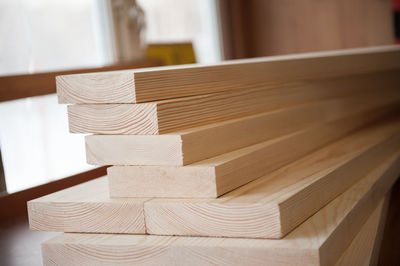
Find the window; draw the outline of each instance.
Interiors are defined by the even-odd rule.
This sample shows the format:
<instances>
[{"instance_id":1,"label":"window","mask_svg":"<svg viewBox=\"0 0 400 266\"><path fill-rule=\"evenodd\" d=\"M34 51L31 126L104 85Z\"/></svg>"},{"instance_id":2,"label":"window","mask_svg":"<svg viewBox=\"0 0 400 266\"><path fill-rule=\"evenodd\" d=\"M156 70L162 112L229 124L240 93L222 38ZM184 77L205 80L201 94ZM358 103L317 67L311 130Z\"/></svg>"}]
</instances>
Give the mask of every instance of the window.
<instances>
[{"instance_id":1,"label":"window","mask_svg":"<svg viewBox=\"0 0 400 266\"><path fill-rule=\"evenodd\" d=\"M98 66L114 62L111 24L107 0L22 0L20 1L0 1L0 76L24 73L32 73ZM66 107L57 103L56 94L0 103L0 144L8 192L11 193L83 171L93 167L86 164L83 135L69 134ZM217 18L217 7L216 0L141 0L137 2L144 9L147 26L145 35L148 43L193 41L197 62L204 63L216 62L221 59Z\"/></svg>"}]
</instances>

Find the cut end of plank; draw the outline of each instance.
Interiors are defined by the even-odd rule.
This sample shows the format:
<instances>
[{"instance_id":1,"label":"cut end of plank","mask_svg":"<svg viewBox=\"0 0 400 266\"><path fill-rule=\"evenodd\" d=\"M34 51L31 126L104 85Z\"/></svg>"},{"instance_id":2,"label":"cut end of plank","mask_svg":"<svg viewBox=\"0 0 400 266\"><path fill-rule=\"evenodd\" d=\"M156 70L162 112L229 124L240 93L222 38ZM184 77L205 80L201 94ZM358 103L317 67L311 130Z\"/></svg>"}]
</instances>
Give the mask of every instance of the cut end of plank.
<instances>
[{"instance_id":1,"label":"cut end of plank","mask_svg":"<svg viewBox=\"0 0 400 266\"><path fill-rule=\"evenodd\" d=\"M399 67L400 48L394 46L381 46L383 47L363 48L341 50L258 58L254 59L236 60L205 66L198 65L165 67L153 69L131 70L84 74L67 75L57 79L57 89L59 93L60 103L136 103L190 96L219 92L240 88L247 88L280 82L284 80L288 81L292 80L333 77L361 73L394 69Z\"/></svg>"},{"instance_id":2,"label":"cut end of plank","mask_svg":"<svg viewBox=\"0 0 400 266\"><path fill-rule=\"evenodd\" d=\"M58 99L59 103L63 104L72 103L136 103L135 82L134 77L134 73L125 71L111 71L109 72L102 72L100 76L98 73L78 74L64 75L56 77L56 84Z\"/></svg>"},{"instance_id":3,"label":"cut end of plank","mask_svg":"<svg viewBox=\"0 0 400 266\"><path fill-rule=\"evenodd\" d=\"M33 200L28 203L28 211L30 226L33 230L44 231L69 232L86 232L109 233L142 234L146 233L143 209L143 202L147 199L124 200L126 201L110 200L108 196L107 181L105 176L43 197ZM89 195L91 200L83 200Z\"/></svg>"},{"instance_id":4,"label":"cut end of plank","mask_svg":"<svg viewBox=\"0 0 400 266\"><path fill-rule=\"evenodd\" d=\"M155 135L159 133L157 110L157 103L152 104L107 104L69 105L68 108L69 128L71 133L86 133L109 134L122 134Z\"/></svg>"},{"instance_id":5,"label":"cut end of plank","mask_svg":"<svg viewBox=\"0 0 400 266\"><path fill-rule=\"evenodd\" d=\"M215 171L214 167L190 167L192 166L178 167L170 166L164 167L152 166L154 167L138 166L112 166L107 169L107 176L109 181L110 197L153 197L156 195L161 198L165 197L176 198L217 198L217 187Z\"/></svg>"},{"instance_id":6,"label":"cut end of plank","mask_svg":"<svg viewBox=\"0 0 400 266\"><path fill-rule=\"evenodd\" d=\"M182 146L182 140L180 135L149 135L145 136L139 135L90 135L85 137L87 163L93 165L159 165L180 166L184 165Z\"/></svg>"}]
</instances>

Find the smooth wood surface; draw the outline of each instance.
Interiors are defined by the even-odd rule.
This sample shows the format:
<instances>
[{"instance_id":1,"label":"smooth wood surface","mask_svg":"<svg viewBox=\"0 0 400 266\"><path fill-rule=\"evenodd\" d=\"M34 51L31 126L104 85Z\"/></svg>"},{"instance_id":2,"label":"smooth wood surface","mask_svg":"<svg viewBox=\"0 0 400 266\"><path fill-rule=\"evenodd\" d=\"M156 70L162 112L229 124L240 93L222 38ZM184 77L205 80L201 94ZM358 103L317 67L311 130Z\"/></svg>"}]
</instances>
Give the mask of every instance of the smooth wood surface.
<instances>
[{"instance_id":1,"label":"smooth wood surface","mask_svg":"<svg viewBox=\"0 0 400 266\"><path fill-rule=\"evenodd\" d=\"M51 72L19 75L7 76L0 76L0 102L13 100L30 97L56 93L56 76L90 72L97 72L119 70L130 68L140 68L161 66L162 62L158 60L151 60L148 59L144 60L139 60L95 68L88 68Z\"/></svg>"},{"instance_id":2,"label":"smooth wood surface","mask_svg":"<svg viewBox=\"0 0 400 266\"><path fill-rule=\"evenodd\" d=\"M76 232L121 233L145 233L145 224L143 210L143 199L128 200L110 199L108 195L107 182L106 178L102 177L71 188L66 189L37 199L28 202L29 223L32 230L47 231Z\"/></svg>"},{"instance_id":3,"label":"smooth wood surface","mask_svg":"<svg viewBox=\"0 0 400 266\"><path fill-rule=\"evenodd\" d=\"M351 96L355 97L371 91L380 92L384 97L391 96L398 99L400 95L398 91L399 75L398 71L349 76L341 78L296 82L289 84L254 88L245 90L240 89L224 92L139 104L81 104L68 106L69 126L71 133L120 134L136 134L140 135L163 134L250 115L313 101Z\"/></svg>"},{"instance_id":4,"label":"smooth wood surface","mask_svg":"<svg viewBox=\"0 0 400 266\"><path fill-rule=\"evenodd\" d=\"M161 236L145 236L101 234L63 234L43 243L42 248L44 265L60 264L64 263L67 257L70 264L89 264L104 265L127 264L156 265L288 265L333 265L343 253L368 219L374 211L379 213L379 204L395 180L400 169L398 162L399 154L396 154L377 167L366 176L342 194L325 206L299 226L283 239L279 240L216 238Z\"/></svg>"},{"instance_id":5,"label":"smooth wood surface","mask_svg":"<svg viewBox=\"0 0 400 266\"><path fill-rule=\"evenodd\" d=\"M376 258L374 256L378 255L374 253L374 249L378 243L380 238L382 234L384 224L383 221L385 221L387 213L387 207L390 195L390 192L388 194L373 213L368 219L366 223L362 226L359 232L344 253L340 257L340 259L334 264L337 266L361 266L376 265L374 262Z\"/></svg>"},{"instance_id":6,"label":"smooth wood surface","mask_svg":"<svg viewBox=\"0 0 400 266\"><path fill-rule=\"evenodd\" d=\"M132 70L87 74L67 75L57 77L57 91L60 103L137 103L226 91L239 88L243 89L257 87L267 84L314 78L331 77L377 71L383 71L400 67L400 54L398 46L383 46L381 47L341 50L324 52L241 60L234 60L208 66L190 65L139 70Z\"/></svg>"},{"instance_id":7,"label":"smooth wood surface","mask_svg":"<svg viewBox=\"0 0 400 266\"><path fill-rule=\"evenodd\" d=\"M373 92L364 94L356 97L351 96L343 98L301 104L268 112L225 121L177 132L159 135L90 135L85 137L87 163L95 165L161 165L180 166L189 164L254 144L291 133L308 127L337 119L363 111L370 110L396 102L396 98L389 94Z\"/></svg>"},{"instance_id":8,"label":"smooth wood surface","mask_svg":"<svg viewBox=\"0 0 400 266\"><path fill-rule=\"evenodd\" d=\"M94 232L93 230L113 233L117 231L125 233L138 233L137 229L130 225L144 215L146 226L146 233L151 234L195 235L270 238L280 238L297 226L369 172L381 161L399 148L399 135L394 135L399 126L398 124L379 128L372 135L370 130L364 130L337 142L276 171L229 193L217 199L126 199L108 199L108 184L102 180L95 184L90 183L29 202L29 210L31 225L35 230L71 232ZM122 211L126 205L135 206L136 214L132 210ZM93 206L106 206L100 211ZM111 221L120 221L113 227ZM125 215L133 215L128 220ZM395 166L400 167L399 162Z\"/></svg>"},{"instance_id":9,"label":"smooth wood surface","mask_svg":"<svg viewBox=\"0 0 400 266\"><path fill-rule=\"evenodd\" d=\"M334 143L303 158L279 169L216 199L153 199L144 205L145 211L147 232L150 234L169 235L239 237L272 238L281 238L311 215L369 172L377 164L392 152L399 151L400 137L396 128L397 133L381 134L363 131Z\"/></svg>"},{"instance_id":10,"label":"smooth wood surface","mask_svg":"<svg viewBox=\"0 0 400 266\"><path fill-rule=\"evenodd\" d=\"M392 187L390 191L386 196L383 204L381 217L379 220L379 222L376 234L374 240L373 246L371 251L368 255L369 259L369 264L367 265L371 266L378 265L378 260L380 256L381 249L384 235L384 231L388 216L389 212L389 205L391 201L394 189L399 178L397 178L397 180Z\"/></svg>"},{"instance_id":11,"label":"smooth wood surface","mask_svg":"<svg viewBox=\"0 0 400 266\"><path fill-rule=\"evenodd\" d=\"M114 166L107 169L111 197L161 197L184 198L215 198L255 179L263 175L271 172L345 135L379 117L379 110L355 115L342 119L319 125L312 126L298 131L227 153L181 167L171 166Z\"/></svg>"},{"instance_id":12,"label":"smooth wood surface","mask_svg":"<svg viewBox=\"0 0 400 266\"><path fill-rule=\"evenodd\" d=\"M400 254L398 251L398 244L400 241L400 183L400 179L399 177L393 188L391 194L390 202L388 208L388 214L387 219L385 223L381 245L379 252L379 258L375 262L376 265L400 265Z\"/></svg>"}]
</instances>

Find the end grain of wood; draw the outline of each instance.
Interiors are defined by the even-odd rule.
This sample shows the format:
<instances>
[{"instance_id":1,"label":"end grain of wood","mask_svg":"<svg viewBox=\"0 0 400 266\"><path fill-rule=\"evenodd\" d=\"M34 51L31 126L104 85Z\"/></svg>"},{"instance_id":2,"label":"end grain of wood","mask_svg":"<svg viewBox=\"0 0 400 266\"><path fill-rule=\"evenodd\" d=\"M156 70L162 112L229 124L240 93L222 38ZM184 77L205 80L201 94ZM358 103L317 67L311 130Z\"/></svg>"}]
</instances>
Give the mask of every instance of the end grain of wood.
<instances>
[{"instance_id":1,"label":"end grain of wood","mask_svg":"<svg viewBox=\"0 0 400 266\"><path fill-rule=\"evenodd\" d=\"M351 49L343 50L268 57L251 59L227 61L213 65L190 65L107 72L58 76L56 80L60 103L140 103L189 96L234 90L239 88L246 89L290 81L334 77L346 75L389 70L400 67L400 49L396 46L384 46L380 47Z\"/></svg>"},{"instance_id":2,"label":"end grain of wood","mask_svg":"<svg viewBox=\"0 0 400 266\"><path fill-rule=\"evenodd\" d=\"M210 264L227 265L295 265L299 264L312 265L334 265L351 244L359 232L363 232L366 224L380 214L383 202L383 198L399 174L399 154L396 154L377 167L366 176L313 215L284 238L280 240L188 237L139 235L83 234L62 234L42 244L43 258L45 266L53 263L64 264L67 257L69 263L78 264L113 265L118 263L125 264L158 265L163 264L188 265L206 265Z\"/></svg>"},{"instance_id":3,"label":"end grain of wood","mask_svg":"<svg viewBox=\"0 0 400 266\"><path fill-rule=\"evenodd\" d=\"M400 75L393 75L398 72L387 72L364 75L349 76L338 79L332 79L302 82L296 82L279 86L269 86L244 90L240 89L217 93L139 104L81 104L68 106L69 125L71 133L121 134L152 135L170 133L204 125L278 109L309 102L349 96L356 97L368 92L378 92L398 99L400 95L397 89L400 79Z\"/></svg>"}]
</instances>

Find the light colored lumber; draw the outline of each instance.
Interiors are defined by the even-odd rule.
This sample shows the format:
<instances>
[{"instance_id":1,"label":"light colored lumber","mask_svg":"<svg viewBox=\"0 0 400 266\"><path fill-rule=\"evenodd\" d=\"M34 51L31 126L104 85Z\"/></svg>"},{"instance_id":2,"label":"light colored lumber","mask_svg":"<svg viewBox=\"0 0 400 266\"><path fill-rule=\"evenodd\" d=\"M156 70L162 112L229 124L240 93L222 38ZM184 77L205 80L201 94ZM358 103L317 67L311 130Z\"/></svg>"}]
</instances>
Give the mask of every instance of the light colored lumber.
<instances>
[{"instance_id":1,"label":"light colored lumber","mask_svg":"<svg viewBox=\"0 0 400 266\"><path fill-rule=\"evenodd\" d=\"M28 202L28 211L30 228L34 230L45 231L79 232L116 233L145 233L145 228L143 208L144 199L127 200L110 199L108 195L107 182L106 178L102 177L43 197Z\"/></svg>"},{"instance_id":2,"label":"light colored lumber","mask_svg":"<svg viewBox=\"0 0 400 266\"><path fill-rule=\"evenodd\" d=\"M99 234L63 234L43 243L42 247L43 261L45 265L62 264L68 259L68 263L80 265L105 265L128 264L153 265L333 265L345 251L368 218L379 213L379 205L381 200L395 180L400 170L398 154L386 160L361 180L321 209L299 226L283 239L278 240L195 237L121 235Z\"/></svg>"},{"instance_id":3,"label":"light colored lumber","mask_svg":"<svg viewBox=\"0 0 400 266\"><path fill-rule=\"evenodd\" d=\"M378 243L380 238L383 233L384 222L386 219L387 209L390 193L387 193L385 199L380 203L378 207L362 227L347 249L341 256L339 260L334 264L337 266L364 266L375 265L373 256L378 254L373 254L374 248Z\"/></svg>"},{"instance_id":4,"label":"light colored lumber","mask_svg":"<svg viewBox=\"0 0 400 266\"><path fill-rule=\"evenodd\" d=\"M60 76L56 78L58 96L60 103L136 103L226 91L239 88L245 89L267 84L279 83L283 81L332 77L362 73L388 70L400 67L400 54L398 46L381 46L383 47L364 48L281 56L229 61L207 66L191 65L145 69L83 74Z\"/></svg>"},{"instance_id":5,"label":"light colored lumber","mask_svg":"<svg viewBox=\"0 0 400 266\"><path fill-rule=\"evenodd\" d=\"M385 198L385 202L383 208L381 218L379 222L378 232L377 233L374 240L374 246L373 246L371 254L369 256L369 266L373 266L378 265L379 260L381 253L381 248L383 240L385 236L384 232L385 232L387 225L387 221L390 210L389 209L394 191L393 188L395 185L392 188L390 192L388 192Z\"/></svg>"},{"instance_id":6,"label":"light colored lumber","mask_svg":"<svg viewBox=\"0 0 400 266\"><path fill-rule=\"evenodd\" d=\"M112 71L130 68L139 68L161 66L163 62L162 60L146 59L141 59L143 60L127 61L120 63L115 63L111 65L107 65L93 68L88 68L50 72L5 76L0 76L0 102L20 99L56 93L56 86L55 82L56 76L63 75L67 75L92 72L92 73L97 72Z\"/></svg>"},{"instance_id":7,"label":"light colored lumber","mask_svg":"<svg viewBox=\"0 0 400 266\"><path fill-rule=\"evenodd\" d=\"M400 94L397 89L400 77L394 74L399 72L386 72L380 74L376 73L364 75L359 75L325 80L296 82L279 86L261 87L244 90L240 89L217 93L138 104L81 104L68 106L69 128L71 133L120 134L131 134L142 135L163 134L236 118L247 116L303 103L338 97L360 95L372 91L379 92L384 95L390 95L395 98L399 98Z\"/></svg>"},{"instance_id":8,"label":"light colored lumber","mask_svg":"<svg viewBox=\"0 0 400 266\"><path fill-rule=\"evenodd\" d=\"M130 199L122 198L115 201L108 199L107 183L101 183L96 186L102 186L104 200L100 200L98 204L111 202L109 213L87 212L87 203L93 200L92 183L82 184L77 193L72 187L70 191L57 193L29 202L28 209L32 228L39 230L48 231L58 230L64 232L82 232L77 223L69 218L81 213L99 215L95 222L103 227L102 232L107 233L104 229L109 229L111 233L115 233L116 228L109 228L108 223L100 218L109 215L116 218L119 211L128 202L137 206L143 206L147 233L152 234L198 235L244 237L279 238L283 236L352 185L392 152L398 150L399 140L394 134L400 123L379 127L373 135L369 130L365 130L337 142L276 171L229 193L217 199L208 200L204 199L165 199L161 201L156 199ZM131 221L120 217L118 231L126 233L138 233L136 229L128 227ZM74 208L69 208L69 202L75 202ZM142 210L138 209L139 215L133 217L141 216ZM84 223L83 218L78 221ZM383 142L379 144L379 139Z\"/></svg>"},{"instance_id":9,"label":"light colored lumber","mask_svg":"<svg viewBox=\"0 0 400 266\"><path fill-rule=\"evenodd\" d=\"M382 125L363 130L340 140L303 158L285 166L250 183L216 199L172 199L166 198L147 201L144 206L147 232L150 234L165 235L204 236L239 237L270 238L281 238L330 201L370 171L374 166L392 153L400 149L399 121L394 124L390 123L386 126ZM228 172L232 164L220 170Z\"/></svg>"},{"instance_id":10,"label":"light colored lumber","mask_svg":"<svg viewBox=\"0 0 400 266\"><path fill-rule=\"evenodd\" d=\"M375 93L367 93L356 97L352 96L341 98L303 104L259 114L212 124L177 132L155 136L151 135L90 135L85 137L87 163L95 165L159 165L182 166L263 141L294 132L307 127L337 119L363 111L370 110L396 102L396 98L389 94Z\"/></svg>"},{"instance_id":11,"label":"light colored lumber","mask_svg":"<svg viewBox=\"0 0 400 266\"><path fill-rule=\"evenodd\" d=\"M161 197L184 198L215 198L255 179L263 175L271 172L347 134L374 119L379 115L378 111L367 112L319 125L313 126L282 136L201 161L184 166L114 166L107 169L111 197Z\"/></svg>"}]
</instances>

